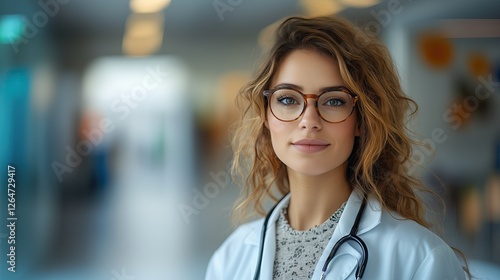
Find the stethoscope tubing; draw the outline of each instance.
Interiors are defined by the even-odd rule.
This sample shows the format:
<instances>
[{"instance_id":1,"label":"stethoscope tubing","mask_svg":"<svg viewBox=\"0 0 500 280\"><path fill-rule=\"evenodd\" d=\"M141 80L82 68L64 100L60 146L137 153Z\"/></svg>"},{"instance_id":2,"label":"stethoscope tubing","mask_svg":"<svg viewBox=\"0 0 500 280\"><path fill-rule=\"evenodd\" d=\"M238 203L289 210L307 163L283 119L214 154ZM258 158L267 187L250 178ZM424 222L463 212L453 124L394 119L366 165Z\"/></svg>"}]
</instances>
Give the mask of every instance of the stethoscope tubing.
<instances>
[{"instance_id":1,"label":"stethoscope tubing","mask_svg":"<svg viewBox=\"0 0 500 280\"><path fill-rule=\"evenodd\" d=\"M254 277L254 280L258 280L260 276L260 271L262 262L264 247L265 240L265 236L267 229L268 222L270 218L271 215L275 209L286 196L285 194L272 208L271 208L269 212L266 216L264 222L261 233L261 239L259 251L259 255L256 270Z\"/></svg>"}]
</instances>

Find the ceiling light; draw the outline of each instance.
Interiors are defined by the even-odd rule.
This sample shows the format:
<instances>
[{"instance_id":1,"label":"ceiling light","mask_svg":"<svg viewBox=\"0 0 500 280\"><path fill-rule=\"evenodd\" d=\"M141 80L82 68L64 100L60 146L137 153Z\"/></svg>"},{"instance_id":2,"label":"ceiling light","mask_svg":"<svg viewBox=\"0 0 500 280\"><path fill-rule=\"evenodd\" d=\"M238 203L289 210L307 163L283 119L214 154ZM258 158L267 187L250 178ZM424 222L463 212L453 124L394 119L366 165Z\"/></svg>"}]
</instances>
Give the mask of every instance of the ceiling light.
<instances>
[{"instance_id":1,"label":"ceiling light","mask_svg":"<svg viewBox=\"0 0 500 280\"><path fill-rule=\"evenodd\" d=\"M339 12L344 9L344 6L336 1L328 0L301 0L300 2L306 11L307 15L312 17L321 16L326 16L335 14Z\"/></svg>"},{"instance_id":2,"label":"ceiling light","mask_svg":"<svg viewBox=\"0 0 500 280\"><path fill-rule=\"evenodd\" d=\"M163 32L164 34L163 26L164 18L162 14L133 14L128 18L123 41L123 50L125 54L133 56L143 56L152 54L160 48L163 40Z\"/></svg>"},{"instance_id":3,"label":"ceiling light","mask_svg":"<svg viewBox=\"0 0 500 280\"><path fill-rule=\"evenodd\" d=\"M379 3L381 1L379 0L337 0L339 1L343 4L347 6L359 8L364 8L373 6Z\"/></svg>"},{"instance_id":4,"label":"ceiling light","mask_svg":"<svg viewBox=\"0 0 500 280\"><path fill-rule=\"evenodd\" d=\"M125 31L125 36L138 37L146 37L155 35L163 32L163 17L161 14L141 15L136 15L132 14L127 21L127 25Z\"/></svg>"},{"instance_id":5,"label":"ceiling light","mask_svg":"<svg viewBox=\"0 0 500 280\"><path fill-rule=\"evenodd\" d=\"M159 12L165 8L170 4L171 0L130 0L130 7L133 12L138 13L154 13Z\"/></svg>"}]
</instances>

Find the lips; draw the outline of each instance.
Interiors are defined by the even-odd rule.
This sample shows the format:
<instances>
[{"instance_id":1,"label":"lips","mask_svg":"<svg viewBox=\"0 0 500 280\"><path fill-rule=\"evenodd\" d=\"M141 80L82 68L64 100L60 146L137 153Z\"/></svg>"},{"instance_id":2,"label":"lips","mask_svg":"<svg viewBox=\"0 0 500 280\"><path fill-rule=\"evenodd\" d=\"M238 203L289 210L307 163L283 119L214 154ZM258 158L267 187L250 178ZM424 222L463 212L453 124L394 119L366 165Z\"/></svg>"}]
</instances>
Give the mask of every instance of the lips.
<instances>
[{"instance_id":1,"label":"lips","mask_svg":"<svg viewBox=\"0 0 500 280\"><path fill-rule=\"evenodd\" d=\"M330 144L322 140L316 139L303 139L292 143L293 147L301 152L308 153L313 153L318 152L327 148Z\"/></svg>"}]
</instances>

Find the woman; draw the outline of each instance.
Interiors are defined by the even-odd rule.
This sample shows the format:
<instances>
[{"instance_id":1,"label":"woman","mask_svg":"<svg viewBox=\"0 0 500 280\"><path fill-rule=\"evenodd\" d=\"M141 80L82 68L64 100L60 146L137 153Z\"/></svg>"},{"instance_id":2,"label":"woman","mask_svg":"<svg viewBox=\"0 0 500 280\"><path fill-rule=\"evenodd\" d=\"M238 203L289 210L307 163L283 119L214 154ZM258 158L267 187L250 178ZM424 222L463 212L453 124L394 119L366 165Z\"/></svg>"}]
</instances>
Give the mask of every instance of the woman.
<instances>
[{"instance_id":1,"label":"woman","mask_svg":"<svg viewBox=\"0 0 500 280\"><path fill-rule=\"evenodd\" d=\"M240 226L212 256L205 279L360 279L465 279L465 273L452 249L428 229L431 225L425 219L424 205L418 194L427 190L419 181L408 174L412 143L407 133L405 118L415 103L403 94L394 66L386 48L375 39L363 34L347 21L335 18L325 17L309 19L293 17L286 20L278 27L274 44L269 55L254 78L240 93L238 101L243 110L242 122L235 134L233 145L234 149L233 175L241 177L244 181L244 193L236 210L243 214L250 205L260 214L264 214L262 203L268 197L273 198L276 190L285 195L268 217ZM351 241L334 245L349 233L357 235L362 241Z\"/></svg>"}]
</instances>

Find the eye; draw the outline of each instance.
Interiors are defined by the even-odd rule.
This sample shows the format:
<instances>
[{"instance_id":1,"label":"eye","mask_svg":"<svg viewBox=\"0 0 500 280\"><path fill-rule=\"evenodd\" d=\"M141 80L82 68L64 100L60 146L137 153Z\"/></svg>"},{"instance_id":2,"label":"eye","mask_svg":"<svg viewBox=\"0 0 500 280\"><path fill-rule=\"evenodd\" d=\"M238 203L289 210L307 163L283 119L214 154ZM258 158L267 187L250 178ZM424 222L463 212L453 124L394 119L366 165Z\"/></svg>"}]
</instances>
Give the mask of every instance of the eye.
<instances>
[{"instance_id":1,"label":"eye","mask_svg":"<svg viewBox=\"0 0 500 280\"><path fill-rule=\"evenodd\" d=\"M277 100L278 102L284 105L293 105L298 104L298 103L294 97L288 96L280 96Z\"/></svg>"},{"instance_id":2,"label":"eye","mask_svg":"<svg viewBox=\"0 0 500 280\"><path fill-rule=\"evenodd\" d=\"M322 104L324 105L334 107L338 107L343 106L346 102L340 98L336 97L332 97L328 99Z\"/></svg>"}]
</instances>

